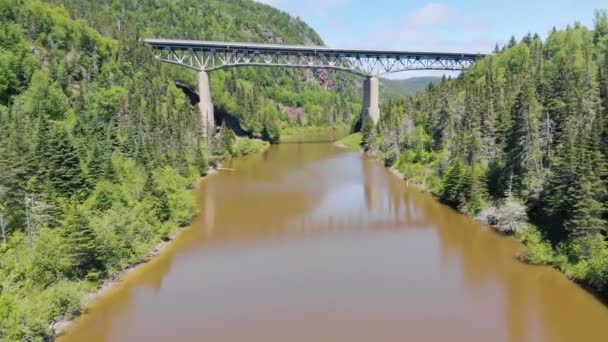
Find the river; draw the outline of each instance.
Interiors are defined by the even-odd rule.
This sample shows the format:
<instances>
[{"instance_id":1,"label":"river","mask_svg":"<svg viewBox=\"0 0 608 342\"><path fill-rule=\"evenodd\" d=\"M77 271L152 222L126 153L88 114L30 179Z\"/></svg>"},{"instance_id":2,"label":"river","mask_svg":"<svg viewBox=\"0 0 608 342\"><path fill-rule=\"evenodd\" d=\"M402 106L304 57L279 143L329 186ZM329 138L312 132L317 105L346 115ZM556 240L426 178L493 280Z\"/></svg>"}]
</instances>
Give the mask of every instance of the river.
<instances>
[{"instance_id":1,"label":"river","mask_svg":"<svg viewBox=\"0 0 608 342\"><path fill-rule=\"evenodd\" d=\"M128 275L125 280L96 300L59 341L246 341L250 342L349 341L548 341L608 341L608 307L551 268L522 264L516 257L522 247L515 239L499 235L491 229L440 204L430 196L394 176L377 162L328 144L289 144L275 146L263 154L229 161L224 164L226 170L205 178L195 192L202 212L161 255Z\"/></svg>"}]
</instances>

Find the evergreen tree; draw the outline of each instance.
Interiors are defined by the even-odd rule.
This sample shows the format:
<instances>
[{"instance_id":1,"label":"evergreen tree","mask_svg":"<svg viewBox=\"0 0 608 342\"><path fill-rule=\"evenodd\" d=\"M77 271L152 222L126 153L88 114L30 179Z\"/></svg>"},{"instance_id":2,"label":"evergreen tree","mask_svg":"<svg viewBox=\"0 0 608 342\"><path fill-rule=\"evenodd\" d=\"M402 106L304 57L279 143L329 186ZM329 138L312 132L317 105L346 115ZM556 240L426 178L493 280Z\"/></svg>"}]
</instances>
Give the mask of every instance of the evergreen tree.
<instances>
[{"instance_id":1,"label":"evergreen tree","mask_svg":"<svg viewBox=\"0 0 608 342\"><path fill-rule=\"evenodd\" d=\"M50 153L46 162L48 167L44 175L46 181L48 181L52 190L59 195L68 197L86 191L84 176L81 167L78 152L73 145L67 132L62 128L58 127L53 129L48 140L48 150Z\"/></svg>"},{"instance_id":2,"label":"evergreen tree","mask_svg":"<svg viewBox=\"0 0 608 342\"><path fill-rule=\"evenodd\" d=\"M362 140L361 144L365 152L369 152L373 151L375 146L376 140L376 128L372 118L367 115L363 121L361 132L362 134Z\"/></svg>"},{"instance_id":3,"label":"evergreen tree","mask_svg":"<svg viewBox=\"0 0 608 342\"><path fill-rule=\"evenodd\" d=\"M539 119L541 108L536 97L535 90L531 82L527 80L523 84L522 88L516 98L512 110L512 116L513 124L510 130L509 137L507 144L509 173L514 174L517 191L531 192L537 194L541 191L542 163L542 151L540 150Z\"/></svg>"},{"instance_id":4,"label":"evergreen tree","mask_svg":"<svg viewBox=\"0 0 608 342\"><path fill-rule=\"evenodd\" d=\"M226 126L225 122L221 125L220 133L222 144L222 148L225 154L232 155L235 142L236 142L236 137L234 133L231 129Z\"/></svg>"},{"instance_id":5,"label":"evergreen tree","mask_svg":"<svg viewBox=\"0 0 608 342\"><path fill-rule=\"evenodd\" d=\"M96 235L85 215L80 210L73 206L68 207L61 225L64 238L64 248L69 259L68 261L74 271L73 277L79 277L86 276L89 272L100 271L102 266L100 260L99 240L97 241Z\"/></svg>"},{"instance_id":6,"label":"evergreen tree","mask_svg":"<svg viewBox=\"0 0 608 342\"><path fill-rule=\"evenodd\" d=\"M443 177L443 187L441 197L444 200L454 205L461 206L464 204L468 185L470 185L470 179L464 164L460 159L456 159L448 167Z\"/></svg>"}]
</instances>

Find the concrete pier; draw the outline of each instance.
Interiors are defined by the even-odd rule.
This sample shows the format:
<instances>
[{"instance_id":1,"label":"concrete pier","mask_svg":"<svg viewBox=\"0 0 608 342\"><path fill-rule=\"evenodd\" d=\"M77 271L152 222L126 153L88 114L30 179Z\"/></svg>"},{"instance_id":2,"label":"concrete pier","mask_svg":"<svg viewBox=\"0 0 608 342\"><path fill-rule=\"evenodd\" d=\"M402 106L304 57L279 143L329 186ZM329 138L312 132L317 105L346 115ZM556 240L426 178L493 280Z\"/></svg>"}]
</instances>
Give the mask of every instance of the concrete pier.
<instances>
[{"instance_id":1,"label":"concrete pier","mask_svg":"<svg viewBox=\"0 0 608 342\"><path fill-rule=\"evenodd\" d=\"M214 132L215 128L214 111L211 95L210 82L208 74L204 71L200 71L197 76L199 95L199 101L198 105L199 109L203 136L207 137Z\"/></svg>"},{"instance_id":2,"label":"concrete pier","mask_svg":"<svg viewBox=\"0 0 608 342\"><path fill-rule=\"evenodd\" d=\"M363 87L363 107L361 117L363 122L367 116L371 117L374 123L377 124L380 118L379 99L378 100L379 89L378 78L371 76L364 80Z\"/></svg>"}]
</instances>

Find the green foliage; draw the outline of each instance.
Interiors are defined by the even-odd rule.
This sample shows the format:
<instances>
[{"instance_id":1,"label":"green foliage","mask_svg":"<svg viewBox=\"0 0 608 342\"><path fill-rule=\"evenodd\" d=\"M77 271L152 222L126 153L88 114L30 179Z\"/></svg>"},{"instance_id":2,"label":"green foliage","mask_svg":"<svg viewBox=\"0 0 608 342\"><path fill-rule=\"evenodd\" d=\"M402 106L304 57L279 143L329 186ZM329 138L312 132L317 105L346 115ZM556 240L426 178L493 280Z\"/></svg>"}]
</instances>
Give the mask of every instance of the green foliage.
<instances>
[{"instance_id":1,"label":"green foliage","mask_svg":"<svg viewBox=\"0 0 608 342\"><path fill-rule=\"evenodd\" d=\"M0 208L8 242L0 242L0 341L41 340L50 336L49 324L53 321L80 311L80 298L107 277L142 259L151 249L180 226L188 223L196 210L187 188L208 168L207 145L199 139L198 115L181 91L171 84L180 72L156 65L149 50L139 43L135 31L123 32L118 41L104 37L83 21L73 20L65 9L35 0L2 0L0 6Z\"/></svg>"},{"instance_id":2,"label":"green foliage","mask_svg":"<svg viewBox=\"0 0 608 342\"><path fill-rule=\"evenodd\" d=\"M268 142L257 139L243 138L239 138L236 143L233 150L233 156L237 157L244 156L252 154L261 152L269 147L269 143Z\"/></svg>"},{"instance_id":3,"label":"green foliage","mask_svg":"<svg viewBox=\"0 0 608 342\"><path fill-rule=\"evenodd\" d=\"M497 228L521 235L529 248L525 258L532 262L555 265L577 280L605 293L605 242L608 232L607 210L608 100L608 18L604 10L595 13L594 30L578 25L551 32L544 42L537 36L528 35L519 42L513 37L506 47L479 61L456 79L447 78L428 86L426 92L384 104L379 125L379 153L389 165L394 165L408 178L434 188L433 192L453 206L466 213L476 214L489 204L498 208ZM536 227L527 231L528 221ZM376 141L368 138L368 145Z\"/></svg>"},{"instance_id":4,"label":"green foliage","mask_svg":"<svg viewBox=\"0 0 608 342\"><path fill-rule=\"evenodd\" d=\"M413 96L426 90L429 84L436 83L440 81L442 77L426 76L420 77L412 77L404 79L380 79L380 95L382 100L395 100L409 96Z\"/></svg>"},{"instance_id":5,"label":"green foliage","mask_svg":"<svg viewBox=\"0 0 608 342\"><path fill-rule=\"evenodd\" d=\"M441 194L441 198L455 205L462 205L466 200L466 196L468 195L470 183L470 175L467 169L461 160L456 160L448 167L443 177L443 190Z\"/></svg>"},{"instance_id":6,"label":"green foliage","mask_svg":"<svg viewBox=\"0 0 608 342\"><path fill-rule=\"evenodd\" d=\"M555 251L549 242L545 240L540 231L536 227L530 226L521 234L522 242L528 247L522 257L524 260L533 264L544 264L549 265L553 263L555 256L554 257Z\"/></svg>"},{"instance_id":7,"label":"green foliage","mask_svg":"<svg viewBox=\"0 0 608 342\"><path fill-rule=\"evenodd\" d=\"M354 150L358 150L361 148L362 142L362 134L360 133L354 133L352 134L347 136L337 141L341 144L348 147L349 148Z\"/></svg>"},{"instance_id":8,"label":"green foliage","mask_svg":"<svg viewBox=\"0 0 608 342\"><path fill-rule=\"evenodd\" d=\"M96 234L82 210L73 206L69 206L61 223L61 234L65 252L71 273L73 278L82 278L86 276L91 272L100 271L102 266L100 262L100 256Z\"/></svg>"},{"instance_id":9,"label":"green foliage","mask_svg":"<svg viewBox=\"0 0 608 342\"><path fill-rule=\"evenodd\" d=\"M281 132L281 137L280 141L283 143L308 142L331 142L335 141L349 133L350 127L345 124L332 124L334 125L314 126L297 126L285 127ZM360 149L358 145L356 149Z\"/></svg>"},{"instance_id":10,"label":"green foliage","mask_svg":"<svg viewBox=\"0 0 608 342\"><path fill-rule=\"evenodd\" d=\"M62 128L58 128L52 130L48 139L44 144L44 148L40 156L45 158L40 162L45 163L42 175L43 180L48 183L53 192L60 196L68 197L77 193L85 190L84 186L85 182L80 160L78 152L73 144L66 131Z\"/></svg>"},{"instance_id":11,"label":"green foliage","mask_svg":"<svg viewBox=\"0 0 608 342\"><path fill-rule=\"evenodd\" d=\"M233 41L242 41L289 44L323 45L322 39L311 28L298 18L294 18L284 12L253 1L231 0L214 0L154 1L118 2L111 0L89 1L57 0L47 0L62 5L71 10L72 14L85 20L98 30L128 45L130 51L126 51L120 56L134 62L132 51L140 48L134 46L132 41L125 42L126 38L135 40L141 37L179 37L183 39ZM360 111L358 81L356 77L342 73L317 72L274 68L240 68L231 70L214 72L211 81L214 104L225 112L239 119L241 127L250 137L261 138L271 142L278 142L281 127L302 124L316 126L338 123L349 123ZM172 75L191 84L195 84L194 74L175 68L168 68ZM117 67L106 66L104 75L111 79ZM297 117L287 115L291 109L303 110L304 114ZM279 109L278 103L291 108Z\"/></svg>"},{"instance_id":12,"label":"green foliage","mask_svg":"<svg viewBox=\"0 0 608 342\"><path fill-rule=\"evenodd\" d=\"M512 196L508 196L505 200L501 202L497 214L497 219L498 221L497 228L504 233L515 233L515 234L524 232L529 227L525 222L527 219L526 206L517 199Z\"/></svg>"},{"instance_id":13,"label":"green foliage","mask_svg":"<svg viewBox=\"0 0 608 342\"><path fill-rule=\"evenodd\" d=\"M376 138L377 136L376 127L371 117L366 116L363 121L361 131L362 138L361 141L361 146L365 152L369 152L373 151L376 144Z\"/></svg>"}]
</instances>

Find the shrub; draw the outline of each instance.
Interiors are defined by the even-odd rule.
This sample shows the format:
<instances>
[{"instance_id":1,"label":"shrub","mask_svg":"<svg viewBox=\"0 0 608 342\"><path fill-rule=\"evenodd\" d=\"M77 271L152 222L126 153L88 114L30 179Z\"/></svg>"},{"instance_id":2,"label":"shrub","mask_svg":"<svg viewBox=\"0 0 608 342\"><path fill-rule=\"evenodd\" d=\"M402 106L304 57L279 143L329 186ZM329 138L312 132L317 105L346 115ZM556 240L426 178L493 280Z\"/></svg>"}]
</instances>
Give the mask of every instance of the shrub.
<instances>
[{"instance_id":1,"label":"shrub","mask_svg":"<svg viewBox=\"0 0 608 342\"><path fill-rule=\"evenodd\" d=\"M555 258L555 253L550 243L544 239L540 231L536 227L526 224L526 228L521 235L522 242L526 245L527 249L522 256L522 259L533 264L552 264Z\"/></svg>"},{"instance_id":2,"label":"shrub","mask_svg":"<svg viewBox=\"0 0 608 342\"><path fill-rule=\"evenodd\" d=\"M257 139L244 138L240 138L236 143L234 150L234 156L243 156L259 152L263 150L269 146L268 142Z\"/></svg>"},{"instance_id":3,"label":"shrub","mask_svg":"<svg viewBox=\"0 0 608 342\"><path fill-rule=\"evenodd\" d=\"M507 233L522 233L528 226L524 223L527 219L526 206L513 197L509 196L502 204L499 208L497 215L498 222L497 227L501 231Z\"/></svg>"}]
</instances>

